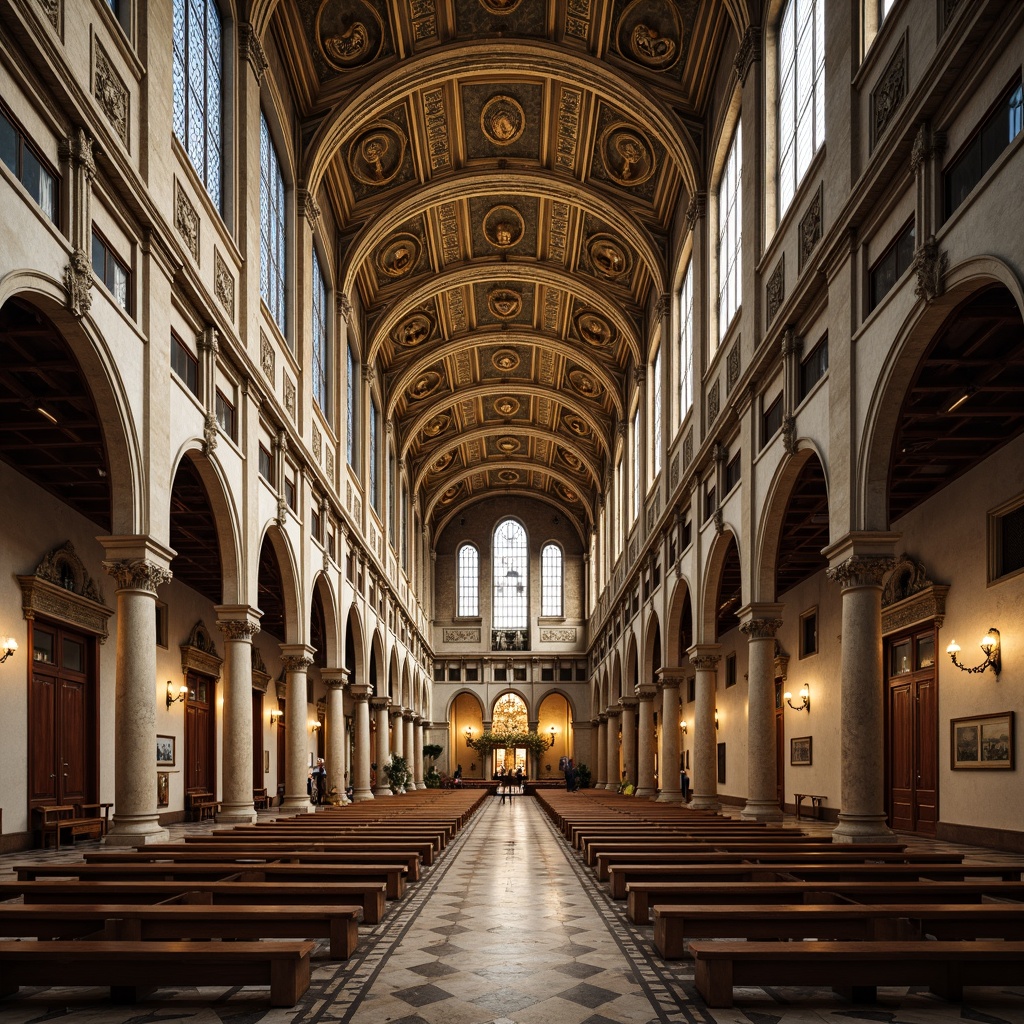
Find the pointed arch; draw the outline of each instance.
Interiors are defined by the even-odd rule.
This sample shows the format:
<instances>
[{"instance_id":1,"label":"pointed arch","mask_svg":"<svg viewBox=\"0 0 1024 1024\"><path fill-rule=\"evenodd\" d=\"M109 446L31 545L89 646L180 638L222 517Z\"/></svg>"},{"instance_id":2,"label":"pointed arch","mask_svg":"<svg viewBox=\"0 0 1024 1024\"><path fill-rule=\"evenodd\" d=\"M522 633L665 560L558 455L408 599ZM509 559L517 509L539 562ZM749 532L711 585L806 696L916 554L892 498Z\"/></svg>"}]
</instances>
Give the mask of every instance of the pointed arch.
<instances>
[{"instance_id":1,"label":"pointed arch","mask_svg":"<svg viewBox=\"0 0 1024 1024\"><path fill-rule=\"evenodd\" d=\"M645 630L643 646L643 672L641 676L641 681L651 683L656 681L656 672L664 665L663 658L662 641L659 618L656 613L652 613Z\"/></svg>"},{"instance_id":2,"label":"pointed arch","mask_svg":"<svg viewBox=\"0 0 1024 1024\"><path fill-rule=\"evenodd\" d=\"M694 618L690 584L687 576L681 576L676 583L669 602L666 620L665 649L665 665L672 667L680 666L687 657L686 652L693 642L694 634Z\"/></svg>"}]
</instances>

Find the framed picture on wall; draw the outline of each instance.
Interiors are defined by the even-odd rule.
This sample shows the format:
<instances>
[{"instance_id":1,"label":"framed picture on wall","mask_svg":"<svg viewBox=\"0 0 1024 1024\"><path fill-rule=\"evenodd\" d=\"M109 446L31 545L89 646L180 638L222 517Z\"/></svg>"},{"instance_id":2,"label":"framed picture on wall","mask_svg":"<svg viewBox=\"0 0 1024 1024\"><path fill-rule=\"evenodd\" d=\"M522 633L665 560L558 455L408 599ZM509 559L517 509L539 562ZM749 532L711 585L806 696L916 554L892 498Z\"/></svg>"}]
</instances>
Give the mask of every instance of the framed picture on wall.
<instances>
[{"instance_id":1,"label":"framed picture on wall","mask_svg":"<svg viewBox=\"0 0 1024 1024\"><path fill-rule=\"evenodd\" d=\"M791 766L810 766L812 763L812 737L805 737L791 738Z\"/></svg>"},{"instance_id":2,"label":"framed picture on wall","mask_svg":"<svg viewBox=\"0 0 1024 1024\"><path fill-rule=\"evenodd\" d=\"M1013 769L1015 740L1014 731L1014 712L1009 711L1000 714L974 716L951 720L951 768L955 770L962 769Z\"/></svg>"},{"instance_id":3,"label":"framed picture on wall","mask_svg":"<svg viewBox=\"0 0 1024 1024\"><path fill-rule=\"evenodd\" d=\"M167 807L169 804L169 773L161 771L157 773L157 807Z\"/></svg>"},{"instance_id":4,"label":"framed picture on wall","mask_svg":"<svg viewBox=\"0 0 1024 1024\"><path fill-rule=\"evenodd\" d=\"M156 744L157 766L175 766L176 738L172 736L158 734L156 738Z\"/></svg>"}]
</instances>

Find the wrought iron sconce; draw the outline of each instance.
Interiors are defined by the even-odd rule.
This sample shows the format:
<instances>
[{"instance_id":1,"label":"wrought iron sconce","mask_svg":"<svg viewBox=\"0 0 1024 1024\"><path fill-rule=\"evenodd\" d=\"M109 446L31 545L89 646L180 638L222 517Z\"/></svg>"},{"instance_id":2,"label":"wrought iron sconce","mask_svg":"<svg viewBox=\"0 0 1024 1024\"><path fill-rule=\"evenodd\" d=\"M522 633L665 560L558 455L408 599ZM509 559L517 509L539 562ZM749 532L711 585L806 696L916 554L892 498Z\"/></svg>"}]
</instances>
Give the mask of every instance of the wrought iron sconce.
<instances>
[{"instance_id":1,"label":"wrought iron sconce","mask_svg":"<svg viewBox=\"0 0 1024 1024\"><path fill-rule=\"evenodd\" d=\"M275 708L270 710L269 716L271 725L278 724L283 717L284 712L279 708Z\"/></svg>"},{"instance_id":2,"label":"wrought iron sconce","mask_svg":"<svg viewBox=\"0 0 1024 1024\"><path fill-rule=\"evenodd\" d=\"M0 657L0 665L4 662L17 651L19 645L14 637L9 636L0 641L0 645L3 649L3 653Z\"/></svg>"},{"instance_id":3,"label":"wrought iron sconce","mask_svg":"<svg viewBox=\"0 0 1024 1024\"><path fill-rule=\"evenodd\" d=\"M990 666L998 678L1001 668L1001 653L1000 634L998 629L991 627L985 635L979 645L986 657L984 662L974 667L969 667L962 664L956 659L961 649L954 639L947 647L946 653L950 655L953 664L962 671L975 674L984 672Z\"/></svg>"},{"instance_id":4,"label":"wrought iron sconce","mask_svg":"<svg viewBox=\"0 0 1024 1024\"><path fill-rule=\"evenodd\" d=\"M183 683L179 688L176 696L172 680L167 680L166 705L168 710L173 703L184 700L189 691L188 686Z\"/></svg>"},{"instance_id":5,"label":"wrought iron sconce","mask_svg":"<svg viewBox=\"0 0 1024 1024\"><path fill-rule=\"evenodd\" d=\"M716 731L718 731L720 727L719 712L717 708L715 708L714 718L714 722Z\"/></svg>"},{"instance_id":6,"label":"wrought iron sconce","mask_svg":"<svg viewBox=\"0 0 1024 1024\"><path fill-rule=\"evenodd\" d=\"M683 718L680 722L680 728L683 735L686 735L688 731L688 722Z\"/></svg>"},{"instance_id":7,"label":"wrought iron sconce","mask_svg":"<svg viewBox=\"0 0 1024 1024\"><path fill-rule=\"evenodd\" d=\"M309 727L312 732L316 732L322 728L322 723L318 720L311 720L309 723Z\"/></svg>"},{"instance_id":8,"label":"wrought iron sconce","mask_svg":"<svg viewBox=\"0 0 1024 1024\"><path fill-rule=\"evenodd\" d=\"M802 703L797 705L792 702L792 692L785 692L784 698L789 706L794 710L799 711L806 711L809 713L810 708L809 687L806 683L801 687L798 695Z\"/></svg>"},{"instance_id":9,"label":"wrought iron sconce","mask_svg":"<svg viewBox=\"0 0 1024 1024\"><path fill-rule=\"evenodd\" d=\"M555 745L557 729L553 724L550 728L550 739L548 745L550 749Z\"/></svg>"}]
</instances>

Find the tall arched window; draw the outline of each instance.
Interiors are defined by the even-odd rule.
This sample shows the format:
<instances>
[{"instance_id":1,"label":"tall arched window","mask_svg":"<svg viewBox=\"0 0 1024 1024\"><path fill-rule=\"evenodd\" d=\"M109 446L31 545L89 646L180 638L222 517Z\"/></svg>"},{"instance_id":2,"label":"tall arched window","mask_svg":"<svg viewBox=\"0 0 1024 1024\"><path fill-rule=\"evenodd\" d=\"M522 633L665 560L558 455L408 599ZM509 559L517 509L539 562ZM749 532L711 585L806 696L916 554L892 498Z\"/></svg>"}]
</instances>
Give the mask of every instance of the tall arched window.
<instances>
[{"instance_id":1,"label":"tall arched window","mask_svg":"<svg viewBox=\"0 0 1024 1024\"><path fill-rule=\"evenodd\" d=\"M468 543L460 546L457 557L458 588L457 615L462 616L479 616L479 555L476 547Z\"/></svg>"},{"instance_id":2,"label":"tall arched window","mask_svg":"<svg viewBox=\"0 0 1024 1024\"><path fill-rule=\"evenodd\" d=\"M174 132L187 152L191 162L217 208L222 211L223 96L222 67L222 22L215 0L173 0L173 116Z\"/></svg>"},{"instance_id":3,"label":"tall arched window","mask_svg":"<svg viewBox=\"0 0 1024 1024\"><path fill-rule=\"evenodd\" d=\"M377 403L375 399L371 397L370 408L369 443L368 457L369 461L369 486L371 505L379 514L380 510L379 461L378 436L379 414Z\"/></svg>"},{"instance_id":4,"label":"tall arched window","mask_svg":"<svg viewBox=\"0 0 1024 1024\"><path fill-rule=\"evenodd\" d=\"M779 216L786 211L814 155L824 140L825 127L824 98L824 4L818 0L788 0L781 14L778 36L778 90Z\"/></svg>"},{"instance_id":5,"label":"tall arched window","mask_svg":"<svg viewBox=\"0 0 1024 1024\"><path fill-rule=\"evenodd\" d=\"M662 462L662 418L662 370L661 349L660 344L652 366L652 406L651 410L652 420L652 464L651 473L652 479L661 472Z\"/></svg>"},{"instance_id":6,"label":"tall arched window","mask_svg":"<svg viewBox=\"0 0 1024 1024\"><path fill-rule=\"evenodd\" d=\"M493 566L493 596L492 625L494 629L522 630L528 627L528 553L526 532L522 525L511 518L499 524L493 535L492 562Z\"/></svg>"},{"instance_id":7,"label":"tall arched window","mask_svg":"<svg viewBox=\"0 0 1024 1024\"><path fill-rule=\"evenodd\" d=\"M541 614L545 616L563 616L563 579L562 550L556 543L549 543L543 547L541 555L541 566L542 578L541 582L542 600L542 607Z\"/></svg>"},{"instance_id":8,"label":"tall arched window","mask_svg":"<svg viewBox=\"0 0 1024 1024\"><path fill-rule=\"evenodd\" d=\"M724 338L741 303L742 250L741 203L741 122L737 121L735 133L729 147L718 189L718 256L719 300L718 313L719 341Z\"/></svg>"},{"instance_id":9,"label":"tall arched window","mask_svg":"<svg viewBox=\"0 0 1024 1024\"><path fill-rule=\"evenodd\" d=\"M640 411L638 407L634 413L632 421L632 448L631 457L632 465L631 488L632 492L631 499L631 521L635 520L639 515L641 500L641 456L640 433Z\"/></svg>"},{"instance_id":10,"label":"tall arched window","mask_svg":"<svg viewBox=\"0 0 1024 1024\"><path fill-rule=\"evenodd\" d=\"M694 310L693 289L693 269L691 260L684 276L680 292L679 312L680 316L679 356L679 424L681 425L693 404L693 354L694 342L693 319Z\"/></svg>"},{"instance_id":11,"label":"tall arched window","mask_svg":"<svg viewBox=\"0 0 1024 1024\"><path fill-rule=\"evenodd\" d=\"M328 350L327 327L327 293L326 284L319 261L315 245L312 251L312 313L311 317L312 339L312 389L314 398L325 415L329 413L328 404L327 368Z\"/></svg>"},{"instance_id":12,"label":"tall arched window","mask_svg":"<svg viewBox=\"0 0 1024 1024\"><path fill-rule=\"evenodd\" d=\"M286 332L286 254L285 187L279 158L265 116L261 113L260 213L261 271L261 296L282 333Z\"/></svg>"},{"instance_id":13,"label":"tall arched window","mask_svg":"<svg viewBox=\"0 0 1024 1024\"><path fill-rule=\"evenodd\" d=\"M346 434L347 464L358 470L356 458L356 426L357 422L356 409L357 399L356 376L356 359L350 344L347 348L347 429Z\"/></svg>"}]
</instances>

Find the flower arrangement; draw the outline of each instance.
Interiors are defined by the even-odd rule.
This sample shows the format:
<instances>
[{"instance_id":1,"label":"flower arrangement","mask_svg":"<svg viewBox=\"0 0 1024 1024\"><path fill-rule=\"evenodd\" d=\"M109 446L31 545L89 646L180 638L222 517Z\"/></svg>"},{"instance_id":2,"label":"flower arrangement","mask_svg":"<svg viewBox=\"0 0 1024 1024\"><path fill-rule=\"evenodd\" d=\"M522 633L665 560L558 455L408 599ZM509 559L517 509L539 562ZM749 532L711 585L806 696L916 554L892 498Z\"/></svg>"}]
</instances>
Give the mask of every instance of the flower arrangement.
<instances>
[{"instance_id":1,"label":"flower arrangement","mask_svg":"<svg viewBox=\"0 0 1024 1024\"><path fill-rule=\"evenodd\" d=\"M390 761L382 767L387 777L392 791L396 793L404 792L412 777L407 760L402 755L392 754Z\"/></svg>"},{"instance_id":2,"label":"flower arrangement","mask_svg":"<svg viewBox=\"0 0 1024 1024\"><path fill-rule=\"evenodd\" d=\"M491 751L496 748L525 748L538 757L551 746L549 738L534 732L509 732L497 733L485 730L479 737L469 741L469 746L482 754Z\"/></svg>"}]
</instances>

